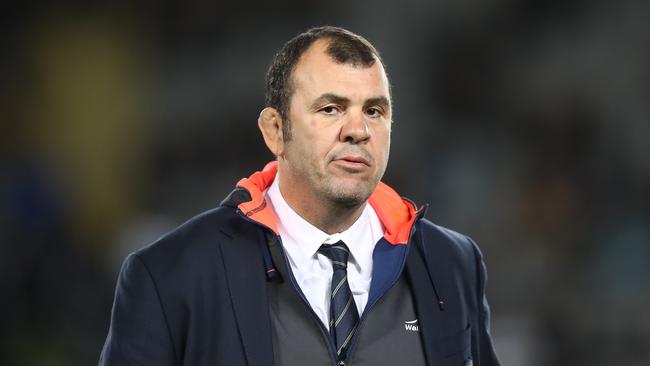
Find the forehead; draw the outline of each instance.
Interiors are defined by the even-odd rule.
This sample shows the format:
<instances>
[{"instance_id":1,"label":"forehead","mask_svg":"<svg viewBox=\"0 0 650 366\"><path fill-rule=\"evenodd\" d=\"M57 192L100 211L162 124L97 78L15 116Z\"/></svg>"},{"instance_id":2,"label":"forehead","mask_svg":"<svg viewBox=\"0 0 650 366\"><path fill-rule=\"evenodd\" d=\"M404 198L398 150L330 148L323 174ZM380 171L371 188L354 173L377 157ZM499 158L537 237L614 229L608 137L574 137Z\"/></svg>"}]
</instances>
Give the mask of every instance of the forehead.
<instances>
[{"instance_id":1,"label":"forehead","mask_svg":"<svg viewBox=\"0 0 650 366\"><path fill-rule=\"evenodd\" d=\"M319 95L326 92L338 94L355 94L359 97L378 97L382 96L390 100L388 81L382 63L378 59L372 66L356 65L349 63L340 63L336 61L327 53L328 41L324 40L318 40L307 49L299 59L292 73L292 79L294 94L299 94L305 96Z\"/></svg>"}]
</instances>

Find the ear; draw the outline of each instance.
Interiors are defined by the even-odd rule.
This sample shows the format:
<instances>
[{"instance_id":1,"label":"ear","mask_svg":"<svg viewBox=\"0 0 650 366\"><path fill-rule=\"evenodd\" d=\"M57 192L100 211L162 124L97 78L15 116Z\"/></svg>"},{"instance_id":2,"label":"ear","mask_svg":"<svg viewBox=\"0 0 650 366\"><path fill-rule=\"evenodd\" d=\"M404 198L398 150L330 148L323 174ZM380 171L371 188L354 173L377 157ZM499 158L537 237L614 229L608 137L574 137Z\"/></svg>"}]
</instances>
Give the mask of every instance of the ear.
<instances>
[{"instance_id":1,"label":"ear","mask_svg":"<svg viewBox=\"0 0 650 366\"><path fill-rule=\"evenodd\" d=\"M284 152L283 122L284 122L279 112L275 108L269 107L265 107L261 112L258 119L258 125L263 136L265 142L270 151L277 157L282 156Z\"/></svg>"}]
</instances>

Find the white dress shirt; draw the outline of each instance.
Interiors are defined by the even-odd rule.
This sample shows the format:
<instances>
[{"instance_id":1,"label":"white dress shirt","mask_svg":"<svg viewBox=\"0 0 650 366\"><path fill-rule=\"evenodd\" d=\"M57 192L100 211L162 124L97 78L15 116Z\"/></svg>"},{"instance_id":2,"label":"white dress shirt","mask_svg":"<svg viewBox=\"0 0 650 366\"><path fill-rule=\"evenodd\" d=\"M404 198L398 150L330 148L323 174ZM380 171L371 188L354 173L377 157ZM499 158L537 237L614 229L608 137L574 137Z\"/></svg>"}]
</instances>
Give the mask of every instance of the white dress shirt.
<instances>
[{"instance_id":1,"label":"white dress shirt","mask_svg":"<svg viewBox=\"0 0 650 366\"><path fill-rule=\"evenodd\" d=\"M371 281L373 265L372 255L376 243L384 236L384 229L374 209L367 203L359 218L345 231L330 235L317 228L297 214L287 203L281 195L277 177L265 193L266 198L278 218L278 231L294 277L314 312L318 315L325 327L329 328L330 289L333 269L331 262L326 256L317 252L321 245L325 243L332 244L342 240L350 250L347 270L348 282L360 316L366 306Z\"/></svg>"}]
</instances>

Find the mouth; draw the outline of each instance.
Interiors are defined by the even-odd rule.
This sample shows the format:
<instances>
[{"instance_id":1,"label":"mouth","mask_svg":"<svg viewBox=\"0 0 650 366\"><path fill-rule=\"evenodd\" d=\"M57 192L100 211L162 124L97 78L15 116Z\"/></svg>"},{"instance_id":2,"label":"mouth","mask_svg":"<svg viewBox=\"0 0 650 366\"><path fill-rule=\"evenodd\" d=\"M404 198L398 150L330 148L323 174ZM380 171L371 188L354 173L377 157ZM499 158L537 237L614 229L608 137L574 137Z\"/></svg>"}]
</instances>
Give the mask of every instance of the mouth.
<instances>
[{"instance_id":1,"label":"mouth","mask_svg":"<svg viewBox=\"0 0 650 366\"><path fill-rule=\"evenodd\" d=\"M346 155L338 158L336 160L352 163L362 164L363 165L370 166L370 164L368 160L361 156Z\"/></svg>"},{"instance_id":2,"label":"mouth","mask_svg":"<svg viewBox=\"0 0 650 366\"><path fill-rule=\"evenodd\" d=\"M351 172L357 172L368 169L370 167L370 163L367 159L362 156L356 155L346 155L335 158L333 161L335 164L344 169Z\"/></svg>"}]
</instances>

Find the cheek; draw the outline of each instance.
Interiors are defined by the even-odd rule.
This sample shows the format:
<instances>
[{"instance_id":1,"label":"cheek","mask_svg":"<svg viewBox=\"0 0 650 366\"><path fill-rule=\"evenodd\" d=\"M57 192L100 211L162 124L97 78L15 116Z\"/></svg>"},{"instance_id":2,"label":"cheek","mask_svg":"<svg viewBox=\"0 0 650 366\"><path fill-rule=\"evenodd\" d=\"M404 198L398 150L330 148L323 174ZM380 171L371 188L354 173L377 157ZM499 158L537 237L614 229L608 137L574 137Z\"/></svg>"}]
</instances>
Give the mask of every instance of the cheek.
<instances>
[{"instance_id":1,"label":"cheek","mask_svg":"<svg viewBox=\"0 0 650 366\"><path fill-rule=\"evenodd\" d=\"M327 153L327 148L322 141L315 139L311 136L306 136L300 136L300 140L295 139L290 142L292 159L298 164L306 166L313 166L325 157Z\"/></svg>"},{"instance_id":2,"label":"cheek","mask_svg":"<svg viewBox=\"0 0 650 366\"><path fill-rule=\"evenodd\" d=\"M337 130L335 129L321 128L319 129L315 129L305 136L305 140L304 147L305 151L309 153L309 155L324 159L332 149L333 150L339 144Z\"/></svg>"},{"instance_id":3,"label":"cheek","mask_svg":"<svg viewBox=\"0 0 650 366\"><path fill-rule=\"evenodd\" d=\"M390 130L384 130L378 131L376 135L375 134L376 140L375 138L376 144L376 150L380 156L388 158L390 147Z\"/></svg>"}]
</instances>

